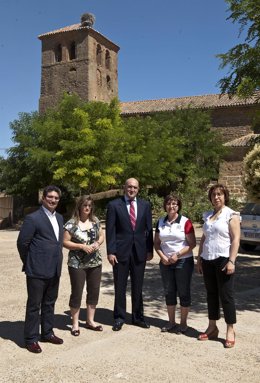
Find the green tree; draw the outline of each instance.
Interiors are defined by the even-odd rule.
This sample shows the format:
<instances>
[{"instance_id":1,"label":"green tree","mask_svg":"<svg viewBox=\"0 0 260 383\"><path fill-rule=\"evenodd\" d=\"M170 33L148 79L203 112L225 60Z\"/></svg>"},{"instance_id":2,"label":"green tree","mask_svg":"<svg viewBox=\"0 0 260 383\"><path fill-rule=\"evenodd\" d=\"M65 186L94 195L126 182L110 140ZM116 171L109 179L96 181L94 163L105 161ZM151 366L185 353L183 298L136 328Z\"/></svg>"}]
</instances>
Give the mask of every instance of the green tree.
<instances>
[{"instance_id":1,"label":"green tree","mask_svg":"<svg viewBox=\"0 0 260 383\"><path fill-rule=\"evenodd\" d=\"M34 126L34 122L39 115L35 112L31 113L20 113L19 118L10 123L10 126L13 133L12 135L12 139L15 145L8 150L8 158L1 161L1 167L0 178L1 188L10 194L21 195L31 197L38 188L41 187L41 178L45 176L45 180L51 177L46 168L44 170L44 174L40 174L38 167L31 157L30 152L37 144L39 140L39 135Z\"/></svg>"},{"instance_id":2,"label":"green tree","mask_svg":"<svg viewBox=\"0 0 260 383\"><path fill-rule=\"evenodd\" d=\"M221 61L220 68L222 69L227 67L229 70L227 75L220 80L218 84L220 87L222 93L227 93L231 95L237 94L240 97L247 98L255 94L255 92L260 90L260 4L259 0L226 0L229 6L230 15L227 19L231 19L233 23L237 22L240 26L240 36L243 32L245 35L244 43L240 43L232 48L227 52L223 54L218 54L217 56Z\"/></svg>"},{"instance_id":3,"label":"green tree","mask_svg":"<svg viewBox=\"0 0 260 383\"><path fill-rule=\"evenodd\" d=\"M51 109L42 115L21 113L19 119L10 124L13 134L14 147L9 150L8 158L1 163L0 182L8 193L19 195L24 195L29 191L33 193L48 183L56 183L73 194L77 194L84 191L93 192L105 190L116 184L118 175L122 172L120 148L122 148L123 127L121 122L118 101L114 100L109 104L98 102L83 103L76 95L65 94L62 100L55 109Z\"/></svg>"},{"instance_id":4,"label":"green tree","mask_svg":"<svg viewBox=\"0 0 260 383\"><path fill-rule=\"evenodd\" d=\"M249 199L253 201L260 202L260 143L256 143L253 149L248 153L244 159L244 176L243 180L245 187L247 190Z\"/></svg>"},{"instance_id":5,"label":"green tree","mask_svg":"<svg viewBox=\"0 0 260 383\"><path fill-rule=\"evenodd\" d=\"M189 109L178 110L174 113L170 115L166 113L158 117L161 125L165 122L171 138L168 142L168 146L172 146L172 138L179 139L177 147L172 147L172 151L179 151L179 158L175 161L169 161L169 165L166 170L168 174L175 173L175 188L187 188L191 178L198 179L201 186L207 184L210 179L215 179L218 175L219 161L225 150L220 137L216 131L211 129L210 114L204 111L188 108ZM170 152L170 159L173 157ZM173 187L172 183L169 184Z\"/></svg>"},{"instance_id":6,"label":"green tree","mask_svg":"<svg viewBox=\"0 0 260 383\"><path fill-rule=\"evenodd\" d=\"M179 164L183 158L183 153L179 149L182 138L172 134L170 115L165 121L160 121L160 116L149 116L147 117L132 117L125 119L125 144L127 156L125 156L124 173L124 177L134 176L138 178L142 185L153 185L153 187L158 187L171 182L177 179L179 171ZM176 171L173 170L175 166Z\"/></svg>"},{"instance_id":7,"label":"green tree","mask_svg":"<svg viewBox=\"0 0 260 383\"><path fill-rule=\"evenodd\" d=\"M218 175L219 165L219 161L225 152L225 148L223 147L221 137L216 130L212 130L211 127L210 114L207 112L195 109L185 109L183 110L178 110L173 117L174 134L182 138L182 143L180 148L183 152L183 161L180 172L182 184L186 185L186 180L192 174L194 178L200 179L203 184L207 183L210 179L215 179Z\"/></svg>"},{"instance_id":8,"label":"green tree","mask_svg":"<svg viewBox=\"0 0 260 383\"><path fill-rule=\"evenodd\" d=\"M3 162L0 177L1 185L11 194L25 195L29 191L34 192L48 183L56 183L73 195L85 192L97 192L120 186L126 178L133 176L139 178L142 185L150 185L156 189L165 187L171 190L181 186L185 188L192 177L198 178L200 187L216 176L218 169L218 162L223 150L220 139L211 129L209 115L205 112L192 109L175 111L175 113L160 113L146 117L134 117L121 119L117 100L113 100L110 104L99 102L84 103L77 96L66 94L58 106L42 115L34 114L21 114L19 119L11 124L15 146L10 149L7 160Z\"/></svg>"},{"instance_id":9,"label":"green tree","mask_svg":"<svg viewBox=\"0 0 260 383\"><path fill-rule=\"evenodd\" d=\"M69 114L65 99L63 103L60 114L63 137L59 142L59 149L56 153L52 167L54 180L57 180L69 189L92 192L96 192L108 189L117 183L117 176L121 174L123 170L121 163L121 154L123 130L120 115L118 101L114 100L109 104L98 102L92 102L86 103L79 108L73 108ZM66 109L69 121L69 124L63 122L62 108Z\"/></svg>"},{"instance_id":10,"label":"green tree","mask_svg":"<svg viewBox=\"0 0 260 383\"><path fill-rule=\"evenodd\" d=\"M154 187L159 188L163 186L167 189L175 189L181 185L185 186L191 174L200 180L200 186L206 184L211 179L217 177L218 171L219 159L224 154L224 149L220 138L216 132L211 130L210 115L203 111L192 109L187 109L183 110L178 110L173 113L158 113L154 115L146 117L133 117L125 119L125 137L128 148L128 154L126 161L124 175L134 176L138 177L143 185L151 185Z\"/></svg>"}]
</instances>

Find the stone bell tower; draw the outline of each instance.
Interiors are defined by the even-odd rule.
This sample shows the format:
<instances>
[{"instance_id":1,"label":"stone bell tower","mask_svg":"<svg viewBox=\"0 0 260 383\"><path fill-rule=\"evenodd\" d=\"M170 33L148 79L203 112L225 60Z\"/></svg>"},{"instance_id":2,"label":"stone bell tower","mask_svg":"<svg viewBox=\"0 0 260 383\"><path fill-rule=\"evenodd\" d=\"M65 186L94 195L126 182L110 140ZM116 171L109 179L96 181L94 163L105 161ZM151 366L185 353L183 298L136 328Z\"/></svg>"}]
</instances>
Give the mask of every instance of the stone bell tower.
<instances>
[{"instance_id":1,"label":"stone bell tower","mask_svg":"<svg viewBox=\"0 0 260 383\"><path fill-rule=\"evenodd\" d=\"M81 23L72 25L50 32L37 36L42 42L41 92L39 103L39 111L43 112L48 108L54 107L58 102L64 92L73 93L77 93L83 101L103 101L108 102L113 98L118 96L118 52L120 48L115 44L104 36L92 28L96 18L91 14L84 14L81 18Z\"/></svg>"}]
</instances>

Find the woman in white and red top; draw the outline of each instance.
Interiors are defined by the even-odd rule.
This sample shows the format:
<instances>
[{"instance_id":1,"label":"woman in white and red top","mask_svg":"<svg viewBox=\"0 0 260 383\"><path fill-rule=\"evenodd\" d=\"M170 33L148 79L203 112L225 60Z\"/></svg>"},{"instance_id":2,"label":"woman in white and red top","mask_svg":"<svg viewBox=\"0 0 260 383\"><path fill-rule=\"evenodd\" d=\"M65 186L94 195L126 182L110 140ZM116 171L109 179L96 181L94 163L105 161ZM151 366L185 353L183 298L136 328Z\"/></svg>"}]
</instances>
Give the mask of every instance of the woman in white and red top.
<instances>
[{"instance_id":1,"label":"woman in white and red top","mask_svg":"<svg viewBox=\"0 0 260 383\"><path fill-rule=\"evenodd\" d=\"M162 328L161 332L169 332L175 330L177 326L175 319L175 314L177 302L177 295L179 295L181 317L179 331L184 334L188 329L187 322L187 318L191 302L191 297L190 288L192 275L194 267L194 262L192 250L196 245L196 241L193 226L190 220L180 214L182 204L179 197L172 195L167 195L164 201L164 208L167 213L167 217L162 217L157 221L154 243L154 247L160 258L160 268L164 290L169 320L169 325Z\"/></svg>"},{"instance_id":2,"label":"woman in white and red top","mask_svg":"<svg viewBox=\"0 0 260 383\"><path fill-rule=\"evenodd\" d=\"M202 341L210 339L217 338L219 331L215 322L220 318L220 301L222 305L225 321L227 325L225 347L230 348L234 347L235 343L235 334L233 326L236 322L236 313L234 297L234 283L235 263L239 246L240 238L240 218L238 213L226 206L229 201L229 191L224 185L216 184L209 189L208 196L214 209L203 214L204 225L203 226L203 234L200 245L197 263L198 271L203 274L207 295L208 313L209 323L205 332L199 335L198 339Z\"/></svg>"}]
</instances>

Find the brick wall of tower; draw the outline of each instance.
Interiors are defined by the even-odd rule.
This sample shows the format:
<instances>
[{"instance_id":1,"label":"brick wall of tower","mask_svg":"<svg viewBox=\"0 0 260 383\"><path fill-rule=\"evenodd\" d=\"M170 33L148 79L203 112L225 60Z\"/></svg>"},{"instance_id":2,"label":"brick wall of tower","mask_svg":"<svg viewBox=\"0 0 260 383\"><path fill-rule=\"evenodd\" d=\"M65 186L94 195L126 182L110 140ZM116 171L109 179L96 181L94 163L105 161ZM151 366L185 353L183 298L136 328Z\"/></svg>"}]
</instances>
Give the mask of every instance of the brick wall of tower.
<instances>
[{"instance_id":1,"label":"brick wall of tower","mask_svg":"<svg viewBox=\"0 0 260 383\"><path fill-rule=\"evenodd\" d=\"M117 47L99 34L88 28L84 28L79 30L71 31L64 33L50 34L42 38L42 63L41 86L41 93L39 103L39 111L43 112L48 108L56 106L64 92L74 93L78 94L82 100L87 101L95 100L108 102L113 98L118 96L117 57ZM69 51L71 42L75 42L76 48L76 59L70 59ZM55 49L59 44L61 47L61 61L57 62L55 59ZM98 66L96 55L97 43L101 48L101 64ZM110 61L109 69L105 64L105 53L109 51ZM98 72L102 81L98 81ZM109 87L107 80L109 78Z\"/></svg>"},{"instance_id":2,"label":"brick wall of tower","mask_svg":"<svg viewBox=\"0 0 260 383\"><path fill-rule=\"evenodd\" d=\"M118 96L118 73L117 69L118 67L117 52L113 48L112 43L111 45L100 36L94 36L90 34L88 38L88 42L89 50L88 48L89 58L89 69L88 73L89 79L89 99L93 100L109 102L113 98ZM101 57L100 63L97 62L96 53L98 44L101 49ZM106 65L106 52L109 52L110 58L110 64L108 68ZM108 76L110 80L108 84L108 82Z\"/></svg>"}]
</instances>

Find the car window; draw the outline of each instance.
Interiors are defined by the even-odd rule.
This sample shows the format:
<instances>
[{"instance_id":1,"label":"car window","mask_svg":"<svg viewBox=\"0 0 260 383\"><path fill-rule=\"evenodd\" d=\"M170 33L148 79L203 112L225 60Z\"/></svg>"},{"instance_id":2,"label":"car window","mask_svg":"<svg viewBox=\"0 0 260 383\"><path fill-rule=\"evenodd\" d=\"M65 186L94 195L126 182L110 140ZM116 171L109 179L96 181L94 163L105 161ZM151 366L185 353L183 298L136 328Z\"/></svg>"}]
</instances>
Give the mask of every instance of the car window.
<instances>
[{"instance_id":1,"label":"car window","mask_svg":"<svg viewBox=\"0 0 260 383\"><path fill-rule=\"evenodd\" d=\"M241 212L241 214L246 215L260 215L260 204L252 203L247 203L244 207Z\"/></svg>"}]
</instances>

